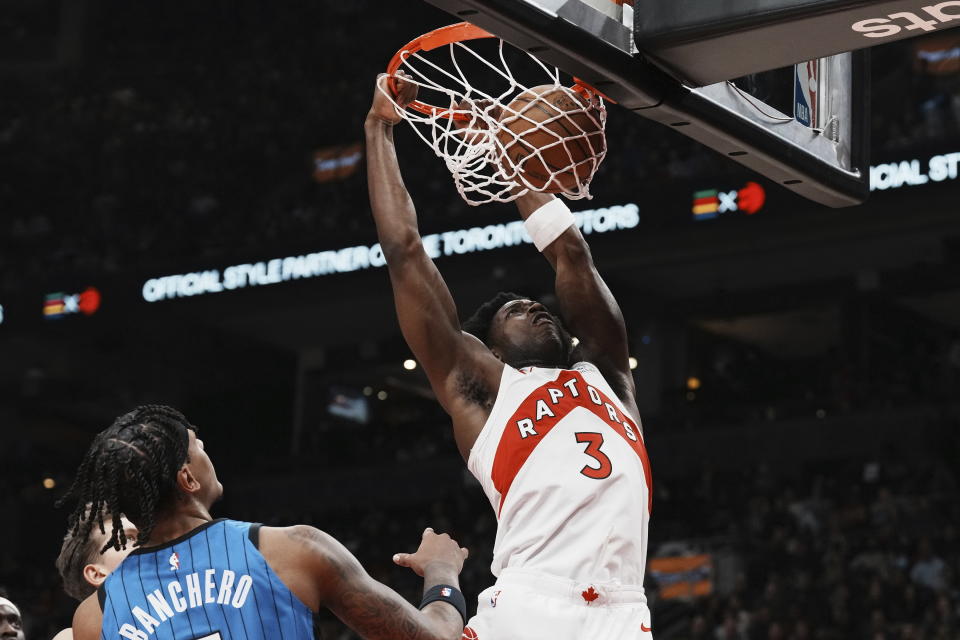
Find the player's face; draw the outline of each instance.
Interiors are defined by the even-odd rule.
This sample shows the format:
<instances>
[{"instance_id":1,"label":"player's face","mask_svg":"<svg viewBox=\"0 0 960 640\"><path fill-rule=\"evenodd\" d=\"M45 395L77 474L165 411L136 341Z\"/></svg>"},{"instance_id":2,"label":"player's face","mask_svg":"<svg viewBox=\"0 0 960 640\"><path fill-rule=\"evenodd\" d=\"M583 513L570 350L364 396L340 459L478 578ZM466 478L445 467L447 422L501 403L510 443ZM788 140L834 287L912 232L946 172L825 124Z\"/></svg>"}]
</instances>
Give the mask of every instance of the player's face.
<instances>
[{"instance_id":1,"label":"player's face","mask_svg":"<svg viewBox=\"0 0 960 640\"><path fill-rule=\"evenodd\" d=\"M224 494L222 485L218 480L213 464L205 450L203 441L196 437L194 430L188 430L189 436L188 456L190 462L186 465L201 484L202 489L199 498L204 505L209 507Z\"/></svg>"},{"instance_id":2,"label":"player's face","mask_svg":"<svg viewBox=\"0 0 960 640\"><path fill-rule=\"evenodd\" d=\"M19 611L15 608L7 604L0 604L0 640L24 640L24 635L22 621Z\"/></svg>"},{"instance_id":3,"label":"player's face","mask_svg":"<svg viewBox=\"0 0 960 640\"><path fill-rule=\"evenodd\" d=\"M507 303L498 311L493 320L490 333L491 343L495 345L494 349L503 360L509 363L533 360L553 364L562 364L566 354L565 334L558 319L541 304L527 299L519 299Z\"/></svg>"},{"instance_id":4,"label":"player's face","mask_svg":"<svg viewBox=\"0 0 960 640\"><path fill-rule=\"evenodd\" d=\"M84 566L83 571L83 577L92 587L99 587L106 579L120 564L132 550L138 536L138 530L130 521L123 517L121 523L127 540L125 549L116 550L112 546L103 553L97 555L94 561ZM110 527L102 535L96 526L92 533L96 539L91 542L97 545L98 552L106 543L110 532ZM107 528L111 525L107 523Z\"/></svg>"},{"instance_id":5,"label":"player's face","mask_svg":"<svg viewBox=\"0 0 960 640\"><path fill-rule=\"evenodd\" d=\"M138 536L138 531L135 525L124 517L120 519L127 540L125 549L116 550L112 547L108 548L104 553L99 555L96 562L92 563L99 569L101 573L107 575L116 569L133 548ZM110 530L108 529L106 534L100 534L97 527L95 531L101 539L98 542L100 549L106 543Z\"/></svg>"}]
</instances>

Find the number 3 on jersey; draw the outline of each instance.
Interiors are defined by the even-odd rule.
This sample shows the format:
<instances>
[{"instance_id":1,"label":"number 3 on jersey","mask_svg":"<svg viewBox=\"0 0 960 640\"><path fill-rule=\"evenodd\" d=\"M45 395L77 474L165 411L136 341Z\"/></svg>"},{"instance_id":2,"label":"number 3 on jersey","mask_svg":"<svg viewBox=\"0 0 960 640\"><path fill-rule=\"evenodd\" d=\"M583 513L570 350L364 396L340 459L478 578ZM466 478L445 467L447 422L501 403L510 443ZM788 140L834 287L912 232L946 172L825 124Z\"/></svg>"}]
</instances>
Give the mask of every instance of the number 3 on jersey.
<instances>
[{"instance_id":1,"label":"number 3 on jersey","mask_svg":"<svg viewBox=\"0 0 960 640\"><path fill-rule=\"evenodd\" d=\"M575 434L577 443L586 443L585 453L599 463L599 467L594 467L586 464L581 470L580 473L589 478L598 480L608 478L612 471L612 465L608 456L599 449L603 442L603 435L599 433L589 432L579 432Z\"/></svg>"}]
</instances>

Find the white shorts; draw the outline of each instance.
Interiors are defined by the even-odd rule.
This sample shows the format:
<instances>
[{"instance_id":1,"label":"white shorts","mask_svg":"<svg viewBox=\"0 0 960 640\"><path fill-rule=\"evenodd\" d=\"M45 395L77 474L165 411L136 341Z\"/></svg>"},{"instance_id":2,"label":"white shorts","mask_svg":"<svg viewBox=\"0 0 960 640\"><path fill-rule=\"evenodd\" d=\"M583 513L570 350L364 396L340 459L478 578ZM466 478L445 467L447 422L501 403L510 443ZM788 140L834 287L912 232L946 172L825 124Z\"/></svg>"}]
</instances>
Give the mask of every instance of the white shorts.
<instances>
[{"instance_id":1,"label":"white shorts","mask_svg":"<svg viewBox=\"0 0 960 640\"><path fill-rule=\"evenodd\" d=\"M479 593L477 613L468 623L463 633L464 640L652 640L651 619L642 587L583 583L548 575L508 568L503 570L495 585Z\"/></svg>"}]
</instances>

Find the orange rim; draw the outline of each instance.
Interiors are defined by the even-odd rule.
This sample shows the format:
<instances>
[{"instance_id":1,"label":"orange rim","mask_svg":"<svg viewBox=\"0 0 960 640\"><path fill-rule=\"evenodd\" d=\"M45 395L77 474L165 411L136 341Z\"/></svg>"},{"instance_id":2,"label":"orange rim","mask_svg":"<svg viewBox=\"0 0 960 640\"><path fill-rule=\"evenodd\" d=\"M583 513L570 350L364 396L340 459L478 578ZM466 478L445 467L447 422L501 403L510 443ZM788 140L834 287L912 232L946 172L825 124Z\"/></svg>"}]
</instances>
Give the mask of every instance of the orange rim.
<instances>
[{"instance_id":1,"label":"orange rim","mask_svg":"<svg viewBox=\"0 0 960 640\"><path fill-rule=\"evenodd\" d=\"M496 37L492 34L470 23L463 22L436 29L418 37L399 50L390 61L387 67L388 86L392 95L396 97L398 93L396 83L395 74L407 57L421 51L430 51L457 42ZM469 115L434 106L414 99L407 107L425 115L465 121L470 120ZM574 78L575 83L572 89L589 99L594 94L606 97L601 93L577 78Z\"/></svg>"},{"instance_id":2,"label":"orange rim","mask_svg":"<svg viewBox=\"0 0 960 640\"><path fill-rule=\"evenodd\" d=\"M573 77L575 83L571 89L576 92L589 101L594 95L598 95L608 102L615 104L618 102L576 77Z\"/></svg>"}]
</instances>

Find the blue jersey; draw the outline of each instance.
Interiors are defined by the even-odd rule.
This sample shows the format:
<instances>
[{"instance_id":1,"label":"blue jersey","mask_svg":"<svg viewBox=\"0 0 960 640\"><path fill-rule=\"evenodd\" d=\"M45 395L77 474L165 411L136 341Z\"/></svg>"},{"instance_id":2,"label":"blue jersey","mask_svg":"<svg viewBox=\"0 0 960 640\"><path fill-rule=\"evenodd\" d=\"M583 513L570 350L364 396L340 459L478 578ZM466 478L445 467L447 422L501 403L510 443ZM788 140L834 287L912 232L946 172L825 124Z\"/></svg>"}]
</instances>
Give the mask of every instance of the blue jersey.
<instances>
[{"instance_id":1,"label":"blue jersey","mask_svg":"<svg viewBox=\"0 0 960 640\"><path fill-rule=\"evenodd\" d=\"M221 519L201 525L184 536L159 546L134 549L98 590L103 616L101 639L109 640L123 638L133 640L313 640L312 613L283 583L269 566L258 549L260 525Z\"/></svg>"}]
</instances>

